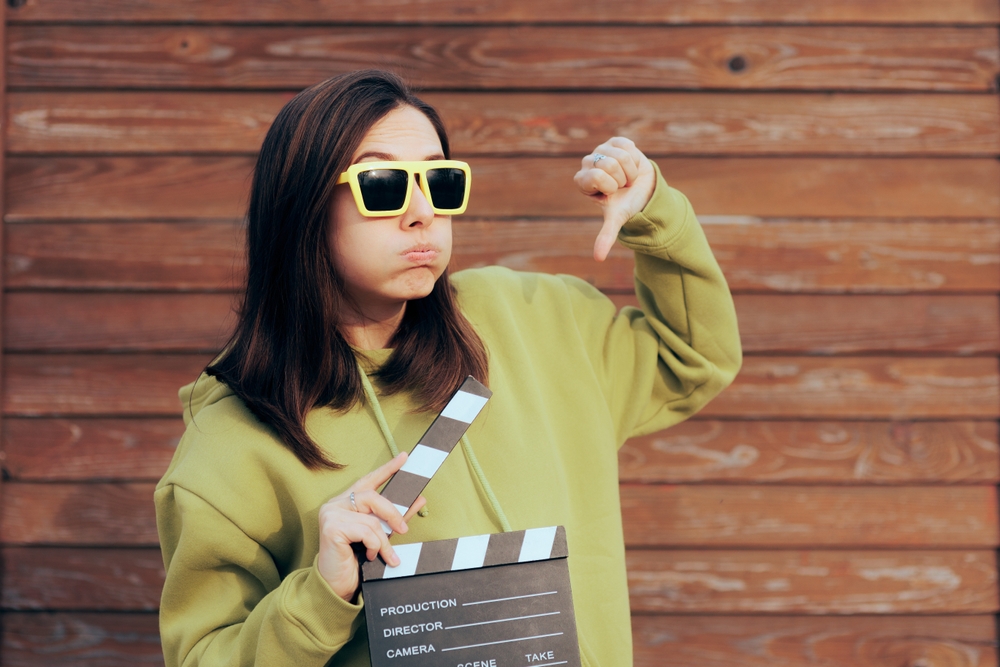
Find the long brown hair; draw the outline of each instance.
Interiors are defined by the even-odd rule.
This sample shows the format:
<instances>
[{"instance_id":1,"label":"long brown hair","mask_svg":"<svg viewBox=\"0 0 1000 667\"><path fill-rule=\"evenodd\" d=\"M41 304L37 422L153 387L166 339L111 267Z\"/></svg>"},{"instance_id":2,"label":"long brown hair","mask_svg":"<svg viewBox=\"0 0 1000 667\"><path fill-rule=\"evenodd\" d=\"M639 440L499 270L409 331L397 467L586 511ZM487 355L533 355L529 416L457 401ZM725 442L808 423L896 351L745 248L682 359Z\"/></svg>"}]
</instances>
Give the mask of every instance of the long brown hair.
<instances>
[{"instance_id":1,"label":"long brown hair","mask_svg":"<svg viewBox=\"0 0 1000 667\"><path fill-rule=\"evenodd\" d=\"M222 357L205 370L228 385L260 420L274 428L281 439L309 469L340 468L312 439L305 429L306 413L320 405L345 410L365 399L356 355L340 331L344 311L351 307L330 246L330 204L336 179L350 164L352 156L372 126L392 110L407 105L422 111L434 126L446 157L451 155L443 123L435 110L414 95L397 75L377 70L366 70L329 79L299 93L279 113L264 139L254 173L247 219L247 269L245 289L236 327ZM446 270L427 297L408 302L401 324L388 345L395 350L376 375L383 393L412 391L427 409L440 409L467 374L486 382L487 354L482 341L458 309Z\"/></svg>"}]
</instances>

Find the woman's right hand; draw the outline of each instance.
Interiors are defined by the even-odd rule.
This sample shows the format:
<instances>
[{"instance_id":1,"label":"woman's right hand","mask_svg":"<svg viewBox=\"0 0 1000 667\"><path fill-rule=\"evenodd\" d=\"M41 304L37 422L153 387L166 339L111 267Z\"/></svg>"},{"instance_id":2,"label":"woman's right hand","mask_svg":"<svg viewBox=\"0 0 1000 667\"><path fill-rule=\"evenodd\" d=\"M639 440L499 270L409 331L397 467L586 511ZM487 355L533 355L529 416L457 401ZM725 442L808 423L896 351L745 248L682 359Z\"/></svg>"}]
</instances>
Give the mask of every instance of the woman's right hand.
<instances>
[{"instance_id":1,"label":"woman's right hand","mask_svg":"<svg viewBox=\"0 0 1000 667\"><path fill-rule=\"evenodd\" d=\"M425 505L426 500L420 495L403 517L391 502L380 495L376 490L387 481L403 466L407 457L406 452L402 452L387 463L361 478L346 491L325 503L319 510L319 547L318 568L321 575L338 595L346 601L354 600L359 584L359 568L353 545L360 543L364 545L368 561L380 554L389 566L398 566L399 561L379 520L383 520L397 533L407 533L406 520ZM357 511L352 507L350 495L353 491Z\"/></svg>"}]
</instances>

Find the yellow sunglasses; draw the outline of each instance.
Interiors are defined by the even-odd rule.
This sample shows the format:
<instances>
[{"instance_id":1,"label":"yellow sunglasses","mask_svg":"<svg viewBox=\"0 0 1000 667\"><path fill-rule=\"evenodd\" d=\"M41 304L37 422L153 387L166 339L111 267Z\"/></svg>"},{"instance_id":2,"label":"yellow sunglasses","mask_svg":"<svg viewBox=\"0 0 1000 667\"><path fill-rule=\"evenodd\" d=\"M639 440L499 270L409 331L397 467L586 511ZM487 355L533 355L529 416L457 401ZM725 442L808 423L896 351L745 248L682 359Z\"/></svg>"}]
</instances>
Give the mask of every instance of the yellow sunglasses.
<instances>
[{"instance_id":1,"label":"yellow sunglasses","mask_svg":"<svg viewBox=\"0 0 1000 667\"><path fill-rule=\"evenodd\" d=\"M399 215L406 211L410 203L415 175L419 175L420 187L436 215L456 215L464 213L467 206L471 184L471 169L467 163L454 160L428 160L424 161L401 161L363 162L352 165L337 179L337 184L349 183L359 212L365 217L385 217Z\"/></svg>"}]
</instances>

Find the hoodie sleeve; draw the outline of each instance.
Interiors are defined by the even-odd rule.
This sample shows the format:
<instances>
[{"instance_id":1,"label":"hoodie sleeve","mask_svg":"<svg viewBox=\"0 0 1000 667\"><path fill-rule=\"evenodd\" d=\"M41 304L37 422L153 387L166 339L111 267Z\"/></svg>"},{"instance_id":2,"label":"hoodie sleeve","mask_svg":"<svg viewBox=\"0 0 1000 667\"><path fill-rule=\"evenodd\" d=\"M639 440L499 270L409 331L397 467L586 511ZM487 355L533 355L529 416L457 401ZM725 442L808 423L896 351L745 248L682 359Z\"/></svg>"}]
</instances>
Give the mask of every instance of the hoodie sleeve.
<instances>
[{"instance_id":1,"label":"hoodie sleeve","mask_svg":"<svg viewBox=\"0 0 1000 667\"><path fill-rule=\"evenodd\" d=\"M593 309L592 302L576 309L578 325L590 346L590 355L604 389L606 399L617 427L618 445L629 437L660 431L693 415L733 381L741 365L741 349L733 300L725 280L686 196L666 184L654 163L657 174L656 190L646 207L622 227L618 241L635 252L635 288L641 309L627 307L615 316L613 308Z\"/></svg>"},{"instance_id":2,"label":"hoodie sleeve","mask_svg":"<svg viewBox=\"0 0 1000 667\"><path fill-rule=\"evenodd\" d=\"M166 570L160 613L160 627L166 667L202 666L322 667L352 639L363 620L361 604L351 604L338 597L320 575L314 561L311 567L295 570L282 577L268 551L198 495L171 483L159 487L155 494L157 521Z\"/></svg>"}]
</instances>

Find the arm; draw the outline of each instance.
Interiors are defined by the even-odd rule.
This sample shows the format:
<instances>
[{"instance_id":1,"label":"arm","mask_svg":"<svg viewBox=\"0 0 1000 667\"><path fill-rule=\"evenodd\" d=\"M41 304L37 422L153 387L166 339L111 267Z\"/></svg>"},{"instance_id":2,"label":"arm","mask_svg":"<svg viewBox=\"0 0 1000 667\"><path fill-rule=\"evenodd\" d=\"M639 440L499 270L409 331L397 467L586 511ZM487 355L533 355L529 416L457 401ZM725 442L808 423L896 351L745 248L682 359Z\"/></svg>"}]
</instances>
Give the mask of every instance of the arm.
<instances>
[{"instance_id":1,"label":"arm","mask_svg":"<svg viewBox=\"0 0 1000 667\"><path fill-rule=\"evenodd\" d=\"M336 594L314 566L293 571L283 579L268 551L197 495L171 484L159 488L155 495L158 528L167 573L161 600L160 627L167 667L202 665L322 666L350 640L362 621L361 605L348 603Z\"/></svg>"},{"instance_id":2,"label":"arm","mask_svg":"<svg viewBox=\"0 0 1000 667\"><path fill-rule=\"evenodd\" d=\"M323 666L350 642L363 621L355 544L363 545L370 560L380 553L391 565L399 562L378 519L386 521L397 533L409 530L402 515L375 491L407 460L404 452L362 478L343 493L323 504L318 513L319 550L311 565L284 574L266 547L247 534L237 523L199 495L179 485L162 482L155 494L157 524L166 571L160 611L160 626L166 664L170 667L201 665ZM363 652L367 661L367 643L355 642L351 649ZM425 502L422 496L410 508L415 514ZM292 544L287 551L298 551Z\"/></svg>"},{"instance_id":3,"label":"arm","mask_svg":"<svg viewBox=\"0 0 1000 667\"><path fill-rule=\"evenodd\" d=\"M687 198L667 185L656 167L629 140L613 139L597 148L594 155L608 155L604 160L586 156L575 180L583 193L591 195L604 209L605 223L595 245L595 258L603 261L615 239L636 252L636 291L642 310L628 308L606 325L594 357L603 372L607 401L620 426L619 443L627 437L661 430L692 415L732 382L741 364L740 342L731 294Z\"/></svg>"}]
</instances>

